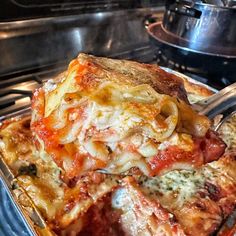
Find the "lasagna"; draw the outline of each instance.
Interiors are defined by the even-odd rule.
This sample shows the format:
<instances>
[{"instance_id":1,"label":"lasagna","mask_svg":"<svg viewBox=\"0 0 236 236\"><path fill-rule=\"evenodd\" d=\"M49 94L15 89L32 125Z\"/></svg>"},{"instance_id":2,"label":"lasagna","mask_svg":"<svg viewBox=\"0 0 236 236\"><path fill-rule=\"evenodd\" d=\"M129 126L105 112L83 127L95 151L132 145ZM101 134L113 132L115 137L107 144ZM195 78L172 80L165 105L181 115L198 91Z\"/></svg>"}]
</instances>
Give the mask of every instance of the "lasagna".
<instances>
[{"instance_id":1,"label":"lasagna","mask_svg":"<svg viewBox=\"0 0 236 236\"><path fill-rule=\"evenodd\" d=\"M99 170L109 174L137 173L149 176L161 175L173 169L192 169L197 168L206 163L216 160L224 153L225 143L218 137L216 133L210 130L210 122L207 117L198 114L189 105L183 83L178 77L171 76L157 66L122 60L106 59L80 53L77 58L70 63L68 70L53 80L49 80L45 85L34 93L32 105L32 116L31 127L35 140L36 147L49 155L63 173L64 181L68 182L91 171Z\"/></svg>"},{"instance_id":2,"label":"lasagna","mask_svg":"<svg viewBox=\"0 0 236 236\"><path fill-rule=\"evenodd\" d=\"M29 214L36 208L46 225L34 225L38 235L119 236L196 236L209 236L218 232L221 226L236 207L236 157L234 128L235 130L235 118L220 129L220 136L210 129L210 122L207 118L196 113L189 104L185 90L189 91L194 101L200 97L207 96L207 91L171 75L155 66L91 56L81 53L76 60L71 62L67 71L50 80L41 88L34 93L32 105L32 115L4 121L0 128L0 161L7 165L15 177L13 191L17 200ZM234 228L221 231L220 235L231 236L235 232Z\"/></svg>"},{"instance_id":3,"label":"lasagna","mask_svg":"<svg viewBox=\"0 0 236 236\"><path fill-rule=\"evenodd\" d=\"M20 204L26 208L30 213L33 204L38 210L48 226L50 231L60 235L70 235L89 230L86 227L90 221L89 217L103 207L106 201L108 205L108 196L118 184L121 178L118 176L107 175L94 172L90 172L83 176L75 182L71 182L66 184L62 181L60 169L55 164L46 154L37 151L33 143L33 138L30 129L30 116L3 123L0 132L0 143L1 157L9 167L16 178L14 182L15 193ZM112 224L110 220L106 227L104 226L103 231L112 229ZM26 195L18 191L21 187L25 190ZM110 208L106 205L107 213ZM31 199L30 201L27 196Z\"/></svg>"},{"instance_id":4,"label":"lasagna","mask_svg":"<svg viewBox=\"0 0 236 236\"><path fill-rule=\"evenodd\" d=\"M231 155L226 155L219 160L211 163L195 171L191 170L174 170L160 177L154 177L150 178L144 177L126 177L123 181L123 186L118 188L113 194L112 203L114 208L122 211L121 218L121 223L124 230L128 235L200 235L200 236L211 235L219 228L226 218L233 210L236 204L236 163L235 156Z\"/></svg>"},{"instance_id":5,"label":"lasagna","mask_svg":"<svg viewBox=\"0 0 236 236\"><path fill-rule=\"evenodd\" d=\"M214 161L195 170L173 170L161 176L149 177L142 175L123 176L115 175L107 175L95 172L90 172L68 184L64 184L60 169L49 156L38 151L35 147L30 129L30 116L5 122L0 129L0 146L2 158L7 164L16 177L14 187L18 202L28 210L32 203L38 210L48 226L48 235L61 235L98 236L105 235L109 236L134 235L180 236L193 235L209 236L218 231L220 227L236 206L236 171L235 146L231 142L231 149L218 160ZM18 188L23 188L30 200L18 192ZM230 236L234 233L233 229L221 235ZM42 230L37 227L38 235L45 235ZM233 133L227 133L226 140L230 136L235 138Z\"/></svg>"}]
</instances>

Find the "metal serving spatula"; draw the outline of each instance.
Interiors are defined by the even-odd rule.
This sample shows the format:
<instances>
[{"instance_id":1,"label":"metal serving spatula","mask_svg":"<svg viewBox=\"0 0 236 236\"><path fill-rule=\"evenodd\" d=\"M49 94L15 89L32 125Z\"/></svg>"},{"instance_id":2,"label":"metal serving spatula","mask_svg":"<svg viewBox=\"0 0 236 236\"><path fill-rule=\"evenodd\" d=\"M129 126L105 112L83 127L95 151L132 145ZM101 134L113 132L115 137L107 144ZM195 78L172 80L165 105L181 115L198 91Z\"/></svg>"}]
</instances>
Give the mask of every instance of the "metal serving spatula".
<instances>
[{"instance_id":1,"label":"metal serving spatula","mask_svg":"<svg viewBox=\"0 0 236 236\"><path fill-rule=\"evenodd\" d=\"M229 116L229 115L235 111L236 111L236 83L233 83L218 92L207 98L200 101L195 104L194 103L194 108L201 114L205 115L212 119L218 115L221 114L225 117Z\"/></svg>"}]
</instances>

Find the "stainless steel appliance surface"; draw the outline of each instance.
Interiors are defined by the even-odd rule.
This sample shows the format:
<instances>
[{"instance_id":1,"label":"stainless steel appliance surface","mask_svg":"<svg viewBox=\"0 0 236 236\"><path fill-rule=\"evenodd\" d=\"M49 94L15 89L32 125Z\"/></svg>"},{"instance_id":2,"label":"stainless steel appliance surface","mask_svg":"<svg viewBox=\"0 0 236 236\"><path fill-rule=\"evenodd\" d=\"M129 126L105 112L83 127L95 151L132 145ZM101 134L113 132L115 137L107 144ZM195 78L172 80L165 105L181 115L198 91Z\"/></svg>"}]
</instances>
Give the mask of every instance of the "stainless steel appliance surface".
<instances>
[{"instance_id":1,"label":"stainless steel appliance surface","mask_svg":"<svg viewBox=\"0 0 236 236\"><path fill-rule=\"evenodd\" d=\"M172 4L168 7L165 13L162 24L163 33L166 33L166 37L171 37L171 42L180 47L188 48L188 49L199 53L229 58L236 58L236 8L202 3L201 1L193 3L189 6L180 2L181 3Z\"/></svg>"},{"instance_id":2,"label":"stainless steel appliance surface","mask_svg":"<svg viewBox=\"0 0 236 236\"><path fill-rule=\"evenodd\" d=\"M0 71L1 76L33 69L68 61L77 55L81 51L98 55L103 55L117 57L128 52L132 54L131 57L133 57L137 50L144 48L149 46L148 37L144 30L142 21L145 16L154 12L163 11L160 9L140 8L142 9L124 10L109 12L88 13L79 15L57 17L34 19L11 22L4 22L0 23L0 50L1 54Z\"/></svg>"}]
</instances>

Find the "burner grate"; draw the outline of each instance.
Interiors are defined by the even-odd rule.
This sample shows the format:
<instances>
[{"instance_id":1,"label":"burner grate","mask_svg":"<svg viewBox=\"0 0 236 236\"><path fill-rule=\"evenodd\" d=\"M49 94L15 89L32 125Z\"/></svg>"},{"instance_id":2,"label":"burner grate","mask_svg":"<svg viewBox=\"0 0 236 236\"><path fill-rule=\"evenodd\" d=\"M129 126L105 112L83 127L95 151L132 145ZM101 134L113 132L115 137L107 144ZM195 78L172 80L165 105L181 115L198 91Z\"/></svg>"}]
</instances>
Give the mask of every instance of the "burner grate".
<instances>
[{"instance_id":1,"label":"burner grate","mask_svg":"<svg viewBox=\"0 0 236 236\"><path fill-rule=\"evenodd\" d=\"M61 66L56 68L48 68L41 71L30 73L23 75L10 77L9 74L7 78L0 78L0 116L4 116L26 108L30 106L30 101L32 96L32 92L37 88L42 85L43 82L51 78L55 75L61 72L65 69L65 66Z\"/></svg>"}]
</instances>

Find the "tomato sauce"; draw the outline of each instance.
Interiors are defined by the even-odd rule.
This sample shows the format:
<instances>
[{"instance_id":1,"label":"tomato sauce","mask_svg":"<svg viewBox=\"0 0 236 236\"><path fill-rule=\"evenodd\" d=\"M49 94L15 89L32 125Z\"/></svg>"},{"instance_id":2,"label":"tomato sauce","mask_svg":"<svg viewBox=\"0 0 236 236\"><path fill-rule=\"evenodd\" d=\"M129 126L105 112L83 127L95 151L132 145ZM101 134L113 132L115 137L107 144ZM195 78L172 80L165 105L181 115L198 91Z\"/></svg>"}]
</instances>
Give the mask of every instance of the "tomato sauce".
<instances>
[{"instance_id":1,"label":"tomato sauce","mask_svg":"<svg viewBox=\"0 0 236 236\"><path fill-rule=\"evenodd\" d=\"M173 164L180 162L191 162L193 155L193 153L189 151L184 151L186 150L181 149L177 146L173 145L174 146L170 146L163 150L160 150L157 155L152 158L149 164L150 164L152 172L152 175L158 175L162 170L170 168Z\"/></svg>"},{"instance_id":2,"label":"tomato sauce","mask_svg":"<svg viewBox=\"0 0 236 236\"><path fill-rule=\"evenodd\" d=\"M160 150L157 155L153 157L149 163L152 170L152 175L158 175L162 170L170 168L173 165L177 163L184 163L191 166L198 167L204 164L218 159L224 152L226 146L224 142L220 139L214 131L209 130L204 138L194 138L194 147L192 151L186 151L175 145L170 146L163 150Z\"/></svg>"},{"instance_id":3,"label":"tomato sauce","mask_svg":"<svg viewBox=\"0 0 236 236\"><path fill-rule=\"evenodd\" d=\"M84 226L82 230L78 235L81 236L87 236L91 235L96 236L105 236L109 235L112 236L125 235L119 222L120 216L120 212L116 210L113 209L111 205L111 196L109 195L99 200L97 204L92 206L88 211L86 214L87 221L86 221Z\"/></svg>"},{"instance_id":4,"label":"tomato sauce","mask_svg":"<svg viewBox=\"0 0 236 236\"><path fill-rule=\"evenodd\" d=\"M218 137L217 133L209 129L204 138L199 138L195 139L195 142L200 150L203 152L204 158L205 159L204 162L207 163L216 160L221 156L222 156L225 150L226 146L226 145L223 141L223 140Z\"/></svg>"}]
</instances>

